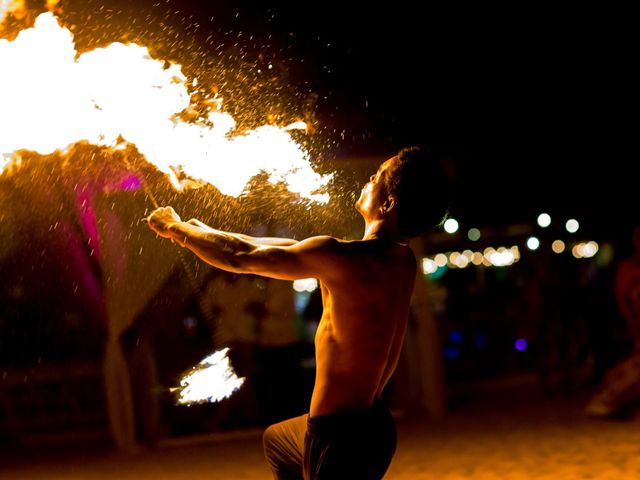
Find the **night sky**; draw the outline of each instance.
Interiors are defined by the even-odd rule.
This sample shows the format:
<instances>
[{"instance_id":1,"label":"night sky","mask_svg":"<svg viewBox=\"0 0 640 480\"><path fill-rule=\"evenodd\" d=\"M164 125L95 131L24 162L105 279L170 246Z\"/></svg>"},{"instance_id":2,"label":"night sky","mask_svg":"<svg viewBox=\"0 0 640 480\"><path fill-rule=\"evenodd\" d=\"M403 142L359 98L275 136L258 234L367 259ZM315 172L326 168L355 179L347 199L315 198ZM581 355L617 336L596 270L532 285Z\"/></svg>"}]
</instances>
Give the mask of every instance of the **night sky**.
<instances>
[{"instance_id":1,"label":"night sky","mask_svg":"<svg viewBox=\"0 0 640 480\"><path fill-rule=\"evenodd\" d=\"M631 13L611 8L515 6L504 8L485 4L472 6L429 4L421 2L357 3L340 1L307 2L233 1L71 0L61 3L63 21L72 27L80 49L87 49L120 39L148 44L156 54L179 62L192 74L217 84L230 109L258 109L267 104L275 111L283 106L298 114L311 98L318 129L314 156L339 158L389 156L403 146L422 143L447 158L456 182L452 213L467 224L501 224L532 221L542 210L563 221L572 216L600 231L607 231L617 219L635 215L637 156L634 139L637 113L637 53L633 47ZM275 80L269 82L255 72L268 64L274 66ZM260 86L254 93L246 94L251 85Z\"/></svg>"}]
</instances>

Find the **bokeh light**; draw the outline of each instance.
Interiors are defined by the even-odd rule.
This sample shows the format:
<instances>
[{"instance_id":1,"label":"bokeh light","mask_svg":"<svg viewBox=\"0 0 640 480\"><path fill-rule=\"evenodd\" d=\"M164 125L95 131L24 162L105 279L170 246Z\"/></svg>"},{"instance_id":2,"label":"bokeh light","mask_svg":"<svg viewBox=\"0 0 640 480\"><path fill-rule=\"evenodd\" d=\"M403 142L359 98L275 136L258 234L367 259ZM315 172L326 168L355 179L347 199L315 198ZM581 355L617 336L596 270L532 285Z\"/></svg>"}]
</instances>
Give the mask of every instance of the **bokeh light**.
<instances>
[{"instance_id":1,"label":"bokeh light","mask_svg":"<svg viewBox=\"0 0 640 480\"><path fill-rule=\"evenodd\" d=\"M579 222L575 219L570 219L566 222L565 226L566 230L570 233L574 233L578 231L579 227Z\"/></svg>"},{"instance_id":2,"label":"bokeh light","mask_svg":"<svg viewBox=\"0 0 640 480\"><path fill-rule=\"evenodd\" d=\"M528 248L531 250L536 250L540 247L540 242L538 238L534 236L528 238L526 243Z\"/></svg>"},{"instance_id":3,"label":"bokeh light","mask_svg":"<svg viewBox=\"0 0 640 480\"><path fill-rule=\"evenodd\" d=\"M481 235L481 231L477 228L472 228L468 230L467 235L468 239L472 241L476 241L480 239Z\"/></svg>"},{"instance_id":4,"label":"bokeh light","mask_svg":"<svg viewBox=\"0 0 640 480\"><path fill-rule=\"evenodd\" d=\"M443 267L447 264L448 260L447 256L444 254L440 253L435 256L434 259L435 264L439 267Z\"/></svg>"},{"instance_id":5,"label":"bokeh light","mask_svg":"<svg viewBox=\"0 0 640 480\"><path fill-rule=\"evenodd\" d=\"M537 218L537 222L539 226L544 228L548 227L551 223L551 218L549 214L545 213L541 213Z\"/></svg>"},{"instance_id":6,"label":"bokeh light","mask_svg":"<svg viewBox=\"0 0 640 480\"><path fill-rule=\"evenodd\" d=\"M557 239L559 240L554 240L552 244L552 248L553 252L558 254L562 253L565 249L565 243L561 240Z\"/></svg>"},{"instance_id":7,"label":"bokeh light","mask_svg":"<svg viewBox=\"0 0 640 480\"><path fill-rule=\"evenodd\" d=\"M444 226L444 230L448 233L452 234L458 231L459 227L459 224L457 220L453 218L450 218L445 221Z\"/></svg>"},{"instance_id":8,"label":"bokeh light","mask_svg":"<svg viewBox=\"0 0 640 480\"><path fill-rule=\"evenodd\" d=\"M318 288L318 281L314 278L306 278L304 279L298 279L293 281L293 289L298 292L312 292Z\"/></svg>"},{"instance_id":9,"label":"bokeh light","mask_svg":"<svg viewBox=\"0 0 640 480\"><path fill-rule=\"evenodd\" d=\"M431 274L435 272L438 268L436 264L432 259L428 258L423 258L422 265L424 275L425 274Z\"/></svg>"}]
</instances>

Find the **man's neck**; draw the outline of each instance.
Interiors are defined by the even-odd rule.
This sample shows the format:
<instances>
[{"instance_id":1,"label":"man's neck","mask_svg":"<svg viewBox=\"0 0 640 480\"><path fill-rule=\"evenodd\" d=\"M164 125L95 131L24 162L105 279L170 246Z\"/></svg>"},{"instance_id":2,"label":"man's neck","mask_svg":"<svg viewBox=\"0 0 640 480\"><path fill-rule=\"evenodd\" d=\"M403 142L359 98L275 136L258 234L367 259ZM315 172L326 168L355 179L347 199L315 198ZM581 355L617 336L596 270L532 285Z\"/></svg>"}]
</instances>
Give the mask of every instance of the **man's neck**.
<instances>
[{"instance_id":1,"label":"man's neck","mask_svg":"<svg viewBox=\"0 0 640 480\"><path fill-rule=\"evenodd\" d=\"M363 240L367 240L382 239L391 241L397 244L405 246L409 244L409 239L400 234L397 230L397 227L391 222L385 219L377 220L365 223L365 232L363 236Z\"/></svg>"}]
</instances>

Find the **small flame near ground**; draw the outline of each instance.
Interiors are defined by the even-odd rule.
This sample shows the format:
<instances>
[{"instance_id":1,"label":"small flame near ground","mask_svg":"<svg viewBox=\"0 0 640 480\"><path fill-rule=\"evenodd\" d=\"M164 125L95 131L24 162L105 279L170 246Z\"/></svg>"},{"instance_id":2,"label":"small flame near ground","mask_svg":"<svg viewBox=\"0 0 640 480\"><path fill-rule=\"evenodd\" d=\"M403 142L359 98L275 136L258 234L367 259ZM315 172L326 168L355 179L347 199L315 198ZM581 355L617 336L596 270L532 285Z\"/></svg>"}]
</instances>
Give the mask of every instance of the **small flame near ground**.
<instances>
[{"instance_id":1,"label":"small flame near ground","mask_svg":"<svg viewBox=\"0 0 640 480\"><path fill-rule=\"evenodd\" d=\"M227 355L229 348L224 348L206 357L180 380L180 386L171 390L177 394L177 403L184 405L198 404L210 402L217 402L229 397L234 392L240 388L246 379L237 377L231 365Z\"/></svg>"}]
</instances>

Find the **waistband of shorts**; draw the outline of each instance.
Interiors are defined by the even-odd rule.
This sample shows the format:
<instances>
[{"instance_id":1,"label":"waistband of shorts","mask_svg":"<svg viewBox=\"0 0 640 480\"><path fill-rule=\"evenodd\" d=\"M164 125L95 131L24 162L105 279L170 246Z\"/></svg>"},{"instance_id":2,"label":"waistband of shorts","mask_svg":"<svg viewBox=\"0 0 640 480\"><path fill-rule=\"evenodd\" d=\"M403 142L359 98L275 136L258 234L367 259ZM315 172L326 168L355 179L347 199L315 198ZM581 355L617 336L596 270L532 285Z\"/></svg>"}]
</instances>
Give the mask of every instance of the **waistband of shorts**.
<instances>
[{"instance_id":1,"label":"waistband of shorts","mask_svg":"<svg viewBox=\"0 0 640 480\"><path fill-rule=\"evenodd\" d=\"M335 413L324 415L314 416L308 415L307 424L308 429L313 430L332 428L348 427L362 423L366 423L378 421L385 418L392 418L387 406L382 402L376 402L371 406L341 411Z\"/></svg>"}]
</instances>

